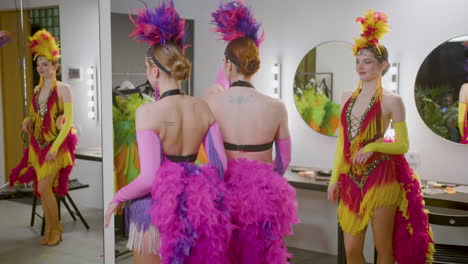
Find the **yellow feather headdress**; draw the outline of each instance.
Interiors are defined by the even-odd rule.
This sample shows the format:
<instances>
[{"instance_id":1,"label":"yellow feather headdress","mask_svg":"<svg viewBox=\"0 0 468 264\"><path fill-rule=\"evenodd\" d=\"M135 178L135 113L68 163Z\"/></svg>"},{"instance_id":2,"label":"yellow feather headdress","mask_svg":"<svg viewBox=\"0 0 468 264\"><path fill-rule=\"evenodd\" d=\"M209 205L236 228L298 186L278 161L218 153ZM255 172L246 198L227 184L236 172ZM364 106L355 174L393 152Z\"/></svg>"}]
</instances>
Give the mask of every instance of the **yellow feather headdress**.
<instances>
[{"instance_id":1,"label":"yellow feather headdress","mask_svg":"<svg viewBox=\"0 0 468 264\"><path fill-rule=\"evenodd\" d=\"M358 17L355 22L361 23L361 33L360 38L353 38L355 43L352 47L355 57L359 52L359 51L368 47L372 46L378 50L380 54L382 54L378 46L380 40L384 35L390 31L390 27L388 23L388 17L386 14L369 9L364 13L364 17Z\"/></svg>"},{"instance_id":2,"label":"yellow feather headdress","mask_svg":"<svg viewBox=\"0 0 468 264\"><path fill-rule=\"evenodd\" d=\"M42 56L46 57L50 61L57 62L60 57L60 49L55 39L56 39L51 33L44 29L38 31L32 36L29 39L28 47L30 48L33 54L35 60L38 56Z\"/></svg>"}]
</instances>

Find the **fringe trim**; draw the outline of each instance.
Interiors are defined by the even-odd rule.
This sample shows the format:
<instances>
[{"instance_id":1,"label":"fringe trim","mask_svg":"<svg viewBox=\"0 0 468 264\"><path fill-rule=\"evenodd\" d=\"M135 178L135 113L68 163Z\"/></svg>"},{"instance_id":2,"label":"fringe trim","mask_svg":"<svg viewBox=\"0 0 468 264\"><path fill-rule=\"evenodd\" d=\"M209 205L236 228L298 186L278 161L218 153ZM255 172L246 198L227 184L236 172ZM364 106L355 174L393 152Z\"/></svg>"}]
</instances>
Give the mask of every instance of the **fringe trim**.
<instances>
[{"instance_id":1,"label":"fringe trim","mask_svg":"<svg viewBox=\"0 0 468 264\"><path fill-rule=\"evenodd\" d=\"M40 164L40 159L38 154L33 148L29 148L29 162L35 170L38 180L41 180L49 175L58 173L59 170L66 167L74 165L74 161L69 151L59 150L57 154L56 159L52 161L46 161L42 164Z\"/></svg>"},{"instance_id":2,"label":"fringe trim","mask_svg":"<svg viewBox=\"0 0 468 264\"><path fill-rule=\"evenodd\" d=\"M387 183L383 185L376 186L369 188L360 204L359 213L354 213L349 206L342 200L341 199L338 208L339 223L343 231L356 235L367 227L369 221L373 215L374 209L382 206L399 205L401 199L402 187L399 182L394 182L390 183Z\"/></svg>"},{"instance_id":3,"label":"fringe trim","mask_svg":"<svg viewBox=\"0 0 468 264\"><path fill-rule=\"evenodd\" d=\"M135 252L148 254L155 255L159 255L159 249L161 244L161 240L160 233L154 225L150 224L149 228L145 230L138 231L137 223L130 222L129 234L129 238L126 246L130 250Z\"/></svg>"}]
</instances>

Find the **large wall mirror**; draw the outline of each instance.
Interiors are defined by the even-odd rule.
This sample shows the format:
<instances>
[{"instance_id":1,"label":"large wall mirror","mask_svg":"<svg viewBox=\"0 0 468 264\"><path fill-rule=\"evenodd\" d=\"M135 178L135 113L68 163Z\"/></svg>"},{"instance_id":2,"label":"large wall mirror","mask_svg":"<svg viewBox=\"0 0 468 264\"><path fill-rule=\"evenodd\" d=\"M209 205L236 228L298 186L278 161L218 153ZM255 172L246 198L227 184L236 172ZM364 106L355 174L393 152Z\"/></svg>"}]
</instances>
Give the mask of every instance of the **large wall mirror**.
<instances>
[{"instance_id":1,"label":"large wall mirror","mask_svg":"<svg viewBox=\"0 0 468 264\"><path fill-rule=\"evenodd\" d=\"M101 133L101 89L99 75L100 70L99 45L99 3L94 0L1 0L0 5L0 30L8 32L12 40L0 47L0 115L0 165L2 173L0 180L0 209L5 220L0 227L0 254L2 263L103 263L103 215ZM21 127L23 119L30 115L28 110L33 102L40 102L39 95L42 88L51 90L45 100L47 106L43 120L47 120L48 113L56 119L51 121L57 127L57 135L65 121L61 110L53 110L61 107L65 108L62 95L54 96L55 86L40 86L41 70L28 47L29 37L43 28L49 31L56 39L59 44L61 57L58 61L59 66L55 74L57 81L70 85L72 95L73 115L73 127L79 143L72 156L76 158L69 174L64 168L46 177L52 177L53 186L56 187L55 182L68 189L59 195L52 195L57 200L59 223L49 230L42 217L51 213L50 202L42 202L42 198L34 198L34 183L18 183L9 188L10 173L22 160L26 148L31 148L30 139L35 133L24 132ZM56 160L58 160L65 144L71 144L67 137L58 152ZM60 176L68 174L68 180ZM49 143L54 142L57 137L53 137ZM24 162L31 163L31 159L25 159ZM56 239L61 233L61 240Z\"/></svg>"},{"instance_id":2,"label":"large wall mirror","mask_svg":"<svg viewBox=\"0 0 468 264\"><path fill-rule=\"evenodd\" d=\"M441 44L432 51L425 59L419 69L416 80L415 87L415 98L418 111L425 124L436 134L452 142L468 144L468 129L466 107L464 107L468 102L468 34L451 39Z\"/></svg>"},{"instance_id":3,"label":"large wall mirror","mask_svg":"<svg viewBox=\"0 0 468 264\"><path fill-rule=\"evenodd\" d=\"M353 89L352 85L358 82L354 69L355 60L351 52L349 43L341 41L329 41L321 44L315 47L306 54L301 61L296 71L293 88L295 105L299 113L306 124L317 132L329 136L337 136L341 109L341 95L343 91Z\"/></svg>"}]
</instances>

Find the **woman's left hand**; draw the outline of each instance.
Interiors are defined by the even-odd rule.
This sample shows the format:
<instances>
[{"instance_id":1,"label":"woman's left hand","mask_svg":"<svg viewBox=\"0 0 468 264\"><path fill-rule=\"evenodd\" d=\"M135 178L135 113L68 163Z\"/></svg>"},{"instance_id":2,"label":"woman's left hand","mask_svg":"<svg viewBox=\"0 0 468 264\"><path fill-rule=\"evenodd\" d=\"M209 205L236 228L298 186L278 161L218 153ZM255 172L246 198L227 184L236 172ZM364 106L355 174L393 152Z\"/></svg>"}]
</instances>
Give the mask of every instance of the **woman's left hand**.
<instances>
[{"instance_id":1,"label":"woman's left hand","mask_svg":"<svg viewBox=\"0 0 468 264\"><path fill-rule=\"evenodd\" d=\"M112 202L108 205L108 207L105 214L105 227L106 229L109 225L111 218L113 215L115 211L119 206L120 205Z\"/></svg>"},{"instance_id":2,"label":"woman's left hand","mask_svg":"<svg viewBox=\"0 0 468 264\"><path fill-rule=\"evenodd\" d=\"M46 161L51 161L56 159L57 153L58 152L54 152L52 153L49 151L46 156Z\"/></svg>"},{"instance_id":3,"label":"woman's left hand","mask_svg":"<svg viewBox=\"0 0 468 264\"><path fill-rule=\"evenodd\" d=\"M374 152L370 152L364 153L363 154L364 148L361 148L356 154L353 159L353 164L357 165L361 165L366 163L369 158L371 157Z\"/></svg>"}]
</instances>

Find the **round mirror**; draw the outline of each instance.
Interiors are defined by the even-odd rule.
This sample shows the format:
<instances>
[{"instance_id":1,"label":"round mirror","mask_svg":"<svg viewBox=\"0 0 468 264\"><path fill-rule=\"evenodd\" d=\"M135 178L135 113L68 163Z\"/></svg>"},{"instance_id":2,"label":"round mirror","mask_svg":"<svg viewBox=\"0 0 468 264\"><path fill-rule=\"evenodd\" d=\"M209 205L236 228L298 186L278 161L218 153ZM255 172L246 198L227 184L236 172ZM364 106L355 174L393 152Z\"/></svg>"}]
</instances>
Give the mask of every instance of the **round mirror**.
<instances>
[{"instance_id":1,"label":"round mirror","mask_svg":"<svg viewBox=\"0 0 468 264\"><path fill-rule=\"evenodd\" d=\"M453 142L467 144L468 142L468 128L466 104L468 103L468 35L451 39L443 43L437 47L426 57L419 70L417 75L415 87L415 100L418 111L425 124L435 133L444 138Z\"/></svg>"},{"instance_id":2,"label":"round mirror","mask_svg":"<svg viewBox=\"0 0 468 264\"><path fill-rule=\"evenodd\" d=\"M301 61L296 71L295 76L293 90L296 107L302 118L309 127L322 134L329 136L337 136L341 110L341 95L343 91L352 89L352 85L358 84L358 79L354 69L355 60L351 51L351 44L340 41L329 41L321 44L315 47L306 54Z\"/></svg>"}]
</instances>

